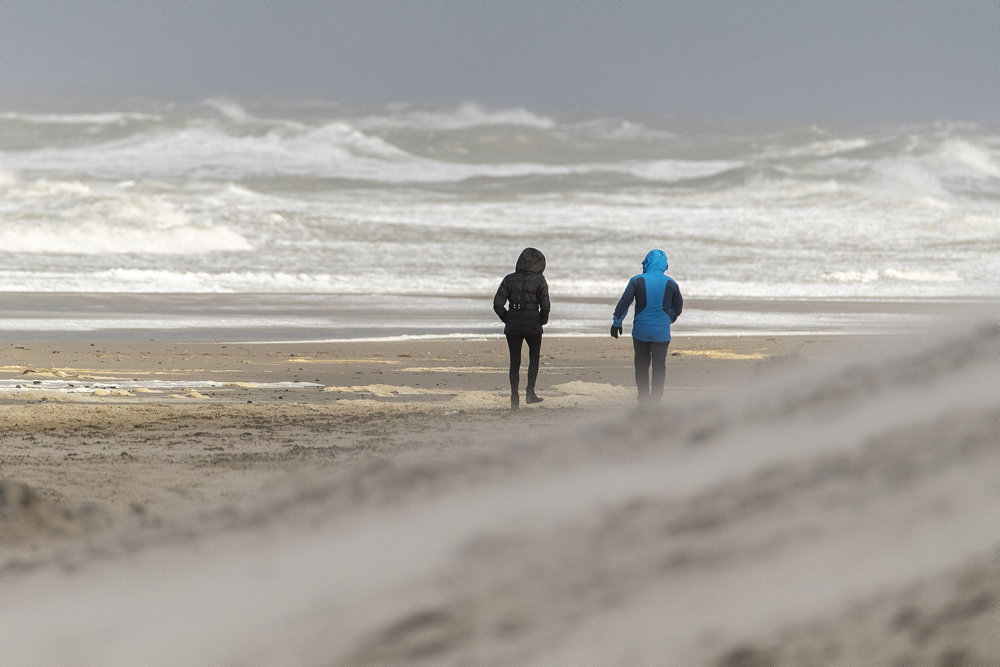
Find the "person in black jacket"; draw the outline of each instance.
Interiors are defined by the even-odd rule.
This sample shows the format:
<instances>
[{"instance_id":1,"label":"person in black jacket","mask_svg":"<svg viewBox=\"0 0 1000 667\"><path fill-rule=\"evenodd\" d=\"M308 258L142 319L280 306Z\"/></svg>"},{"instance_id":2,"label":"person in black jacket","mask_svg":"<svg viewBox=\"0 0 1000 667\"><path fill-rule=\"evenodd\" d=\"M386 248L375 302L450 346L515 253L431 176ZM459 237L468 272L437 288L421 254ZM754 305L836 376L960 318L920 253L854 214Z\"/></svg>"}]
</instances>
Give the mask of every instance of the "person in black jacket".
<instances>
[{"instance_id":1,"label":"person in black jacket","mask_svg":"<svg viewBox=\"0 0 1000 667\"><path fill-rule=\"evenodd\" d=\"M528 380L526 390L526 403L537 403L543 400L534 393L539 364L542 328L548 321L550 306L547 282L542 274L545 268L545 257L539 250L530 247L524 249L517 260L515 272L504 277L494 297L493 308L497 315L505 324L504 332L507 339L510 357L509 376L511 391L511 409L519 409L519 397L518 393L522 343L527 341L529 350Z\"/></svg>"}]
</instances>

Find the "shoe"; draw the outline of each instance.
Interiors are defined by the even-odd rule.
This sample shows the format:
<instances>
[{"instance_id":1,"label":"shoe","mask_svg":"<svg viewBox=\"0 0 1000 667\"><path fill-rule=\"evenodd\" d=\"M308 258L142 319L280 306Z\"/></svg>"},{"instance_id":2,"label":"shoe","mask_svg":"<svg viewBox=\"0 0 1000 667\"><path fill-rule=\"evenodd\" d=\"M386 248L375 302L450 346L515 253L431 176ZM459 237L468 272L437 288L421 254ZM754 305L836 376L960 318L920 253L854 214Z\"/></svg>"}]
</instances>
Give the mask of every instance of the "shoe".
<instances>
[{"instance_id":1,"label":"shoe","mask_svg":"<svg viewBox=\"0 0 1000 667\"><path fill-rule=\"evenodd\" d=\"M510 404L511 410L519 410L519 398L517 393L512 393L510 399Z\"/></svg>"},{"instance_id":2,"label":"shoe","mask_svg":"<svg viewBox=\"0 0 1000 667\"><path fill-rule=\"evenodd\" d=\"M536 395L533 389L526 390L526 404L541 403L544 399Z\"/></svg>"}]
</instances>

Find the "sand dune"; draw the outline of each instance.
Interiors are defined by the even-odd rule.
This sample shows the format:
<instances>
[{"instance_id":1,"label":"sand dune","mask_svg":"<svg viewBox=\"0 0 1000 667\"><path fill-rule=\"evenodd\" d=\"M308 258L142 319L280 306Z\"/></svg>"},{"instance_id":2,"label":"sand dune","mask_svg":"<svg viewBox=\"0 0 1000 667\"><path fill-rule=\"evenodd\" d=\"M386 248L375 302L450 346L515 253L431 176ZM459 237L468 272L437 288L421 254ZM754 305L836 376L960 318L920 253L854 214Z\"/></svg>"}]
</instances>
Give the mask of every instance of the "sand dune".
<instances>
[{"instance_id":1,"label":"sand dune","mask_svg":"<svg viewBox=\"0 0 1000 667\"><path fill-rule=\"evenodd\" d=\"M0 653L6 662L432 664L1000 664L998 593L1000 498L997 326L985 324L948 337L855 351L834 361L784 365L710 398L668 405L660 412L596 416L563 426L559 435L504 441L490 426L473 433L491 446L347 469L336 475L298 475L247 504L190 517L183 530L136 532L102 554L75 553L68 571L45 564L18 578L7 577L0 600Z\"/></svg>"}]
</instances>

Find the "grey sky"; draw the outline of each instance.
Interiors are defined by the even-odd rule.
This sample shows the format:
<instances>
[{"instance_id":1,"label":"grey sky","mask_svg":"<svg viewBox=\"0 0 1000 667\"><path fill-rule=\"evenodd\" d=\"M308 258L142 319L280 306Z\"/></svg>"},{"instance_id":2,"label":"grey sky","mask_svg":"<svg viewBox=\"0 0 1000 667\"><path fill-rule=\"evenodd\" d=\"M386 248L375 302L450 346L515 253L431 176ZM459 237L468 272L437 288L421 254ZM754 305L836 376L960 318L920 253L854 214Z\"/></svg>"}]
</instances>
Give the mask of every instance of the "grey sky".
<instances>
[{"instance_id":1,"label":"grey sky","mask_svg":"<svg viewBox=\"0 0 1000 667\"><path fill-rule=\"evenodd\" d=\"M521 106L537 110L675 114L679 116L785 122L967 120L996 124L1000 117L1000 3L995 0L797 0L536 0L318 1L204 0L90 1L0 0L0 103L12 106L28 98L129 97L188 100L220 95L249 98L327 99L366 106L396 101L452 105L471 100L492 108Z\"/></svg>"}]
</instances>

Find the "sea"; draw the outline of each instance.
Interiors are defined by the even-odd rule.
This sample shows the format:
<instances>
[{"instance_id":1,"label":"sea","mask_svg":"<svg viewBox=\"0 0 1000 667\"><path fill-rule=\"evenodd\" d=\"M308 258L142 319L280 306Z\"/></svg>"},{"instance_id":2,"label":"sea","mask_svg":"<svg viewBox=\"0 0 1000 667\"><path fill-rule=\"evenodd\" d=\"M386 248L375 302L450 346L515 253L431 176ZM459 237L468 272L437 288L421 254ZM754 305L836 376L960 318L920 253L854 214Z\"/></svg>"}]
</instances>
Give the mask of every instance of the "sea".
<instances>
[{"instance_id":1,"label":"sea","mask_svg":"<svg viewBox=\"0 0 1000 667\"><path fill-rule=\"evenodd\" d=\"M0 110L0 335L7 339L87 335L198 340L333 340L500 335L500 324L491 310L493 292L525 246L543 251L553 307L548 334L572 336L607 335L613 306L648 250L663 248L687 303L674 334L844 333L902 330L928 320L924 306L981 305L994 308L1000 297L1000 134L996 127L953 121L854 129L806 126L752 130L679 121L668 116L627 117L576 112L557 115L524 108L492 109L471 103L445 108L399 103L373 109L322 101L243 101L220 98L187 103L142 100L87 107Z\"/></svg>"}]
</instances>

